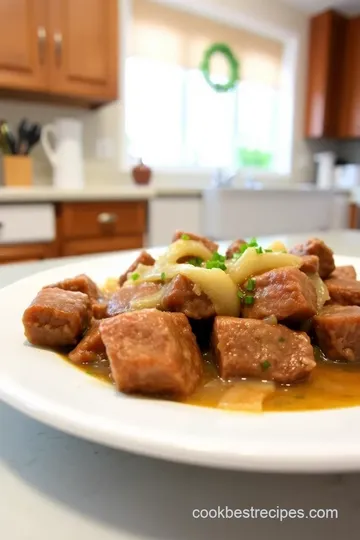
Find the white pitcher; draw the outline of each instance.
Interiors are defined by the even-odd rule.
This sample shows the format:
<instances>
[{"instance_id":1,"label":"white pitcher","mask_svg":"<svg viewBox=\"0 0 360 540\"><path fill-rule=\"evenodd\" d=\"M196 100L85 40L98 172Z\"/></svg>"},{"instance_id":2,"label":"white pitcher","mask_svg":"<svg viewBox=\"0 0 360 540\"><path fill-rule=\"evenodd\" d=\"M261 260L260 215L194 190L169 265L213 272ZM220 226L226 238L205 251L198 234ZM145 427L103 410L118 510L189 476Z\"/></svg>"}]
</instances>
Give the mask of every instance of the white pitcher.
<instances>
[{"instance_id":1,"label":"white pitcher","mask_svg":"<svg viewBox=\"0 0 360 540\"><path fill-rule=\"evenodd\" d=\"M83 126L81 121L70 118L58 118L55 123L43 126L41 134L41 142L44 150L53 168L53 183L55 187L65 189L82 189L84 185L83 141ZM53 149L50 140L50 135L54 136L55 144Z\"/></svg>"}]
</instances>

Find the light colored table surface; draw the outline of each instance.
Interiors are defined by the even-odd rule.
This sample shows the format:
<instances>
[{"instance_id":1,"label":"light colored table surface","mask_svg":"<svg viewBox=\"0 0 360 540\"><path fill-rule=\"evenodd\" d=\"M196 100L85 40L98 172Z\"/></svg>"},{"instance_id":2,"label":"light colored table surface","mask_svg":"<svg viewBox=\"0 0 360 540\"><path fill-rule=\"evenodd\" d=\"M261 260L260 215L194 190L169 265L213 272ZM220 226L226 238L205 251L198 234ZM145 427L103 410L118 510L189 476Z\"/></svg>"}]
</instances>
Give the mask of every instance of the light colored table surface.
<instances>
[{"instance_id":1,"label":"light colored table surface","mask_svg":"<svg viewBox=\"0 0 360 540\"><path fill-rule=\"evenodd\" d=\"M212 470L163 462L113 450L66 435L30 419L5 405L0 403L0 538L6 540L154 540L239 540L315 540L325 538L329 540L358 540L360 523L360 474L342 475L271 475ZM339 519L288 519L281 522L275 519L193 519L192 509L227 507L232 509L261 508L306 509L338 508ZM0 266L0 287L4 286L22 277L53 266L64 264L64 261L54 260L38 263ZM320 235L340 254L360 256L360 232L335 232ZM301 237L286 238L291 243L298 241Z\"/></svg>"}]
</instances>

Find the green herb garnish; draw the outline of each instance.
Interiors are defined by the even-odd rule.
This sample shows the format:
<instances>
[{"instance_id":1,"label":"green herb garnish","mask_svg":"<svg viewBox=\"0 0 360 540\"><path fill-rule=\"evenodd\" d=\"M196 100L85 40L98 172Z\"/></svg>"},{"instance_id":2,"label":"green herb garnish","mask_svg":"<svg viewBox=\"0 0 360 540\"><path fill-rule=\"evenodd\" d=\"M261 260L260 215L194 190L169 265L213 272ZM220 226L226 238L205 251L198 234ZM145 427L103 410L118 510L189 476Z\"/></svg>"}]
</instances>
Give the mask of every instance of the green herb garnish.
<instances>
[{"instance_id":1,"label":"green herb garnish","mask_svg":"<svg viewBox=\"0 0 360 540\"><path fill-rule=\"evenodd\" d=\"M254 237L252 238L251 238L247 245L249 246L247 247L257 247L258 245L257 239Z\"/></svg>"},{"instance_id":2,"label":"green herb garnish","mask_svg":"<svg viewBox=\"0 0 360 540\"><path fill-rule=\"evenodd\" d=\"M253 296L247 295L246 297L245 295L244 301L245 305L253 305L255 300Z\"/></svg>"},{"instance_id":3,"label":"green herb garnish","mask_svg":"<svg viewBox=\"0 0 360 540\"><path fill-rule=\"evenodd\" d=\"M257 254L262 254L264 252L262 247L260 246L261 247L257 247L256 250Z\"/></svg>"},{"instance_id":4,"label":"green herb garnish","mask_svg":"<svg viewBox=\"0 0 360 540\"><path fill-rule=\"evenodd\" d=\"M224 271L226 271L226 267L225 263L226 257L222 255L215 251L212 255L211 259L210 259L205 263L205 267L208 269L218 268Z\"/></svg>"},{"instance_id":5,"label":"green herb garnish","mask_svg":"<svg viewBox=\"0 0 360 540\"><path fill-rule=\"evenodd\" d=\"M261 363L261 368L264 372L265 371L271 367L271 363L269 361L265 361Z\"/></svg>"},{"instance_id":6,"label":"green herb garnish","mask_svg":"<svg viewBox=\"0 0 360 540\"><path fill-rule=\"evenodd\" d=\"M271 253L274 251L271 249L265 249L265 252L267 253Z\"/></svg>"},{"instance_id":7,"label":"green herb garnish","mask_svg":"<svg viewBox=\"0 0 360 540\"><path fill-rule=\"evenodd\" d=\"M192 265L198 267L200 267L202 265L203 261L204 260L199 257L191 257L187 262Z\"/></svg>"},{"instance_id":8,"label":"green herb garnish","mask_svg":"<svg viewBox=\"0 0 360 540\"><path fill-rule=\"evenodd\" d=\"M138 278L139 280L140 274L138 273L134 273L131 275L131 279L134 281L136 281Z\"/></svg>"},{"instance_id":9,"label":"green herb garnish","mask_svg":"<svg viewBox=\"0 0 360 540\"><path fill-rule=\"evenodd\" d=\"M182 234L181 237L182 240L190 240L190 236L187 234Z\"/></svg>"},{"instance_id":10,"label":"green herb garnish","mask_svg":"<svg viewBox=\"0 0 360 540\"><path fill-rule=\"evenodd\" d=\"M242 299L241 300L245 297L245 293L243 291L239 290L238 290L237 294L238 298Z\"/></svg>"},{"instance_id":11,"label":"green herb garnish","mask_svg":"<svg viewBox=\"0 0 360 540\"><path fill-rule=\"evenodd\" d=\"M161 275L161 281L165 281L166 277L166 276L165 272L162 272Z\"/></svg>"},{"instance_id":12,"label":"green herb garnish","mask_svg":"<svg viewBox=\"0 0 360 540\"><path fill-rule=\"evenodd\" d=\"M247 282L245 287L247 291L253 291L255 290L256 282L254 278L250 278Z\"/></svg>"}]
</instances>

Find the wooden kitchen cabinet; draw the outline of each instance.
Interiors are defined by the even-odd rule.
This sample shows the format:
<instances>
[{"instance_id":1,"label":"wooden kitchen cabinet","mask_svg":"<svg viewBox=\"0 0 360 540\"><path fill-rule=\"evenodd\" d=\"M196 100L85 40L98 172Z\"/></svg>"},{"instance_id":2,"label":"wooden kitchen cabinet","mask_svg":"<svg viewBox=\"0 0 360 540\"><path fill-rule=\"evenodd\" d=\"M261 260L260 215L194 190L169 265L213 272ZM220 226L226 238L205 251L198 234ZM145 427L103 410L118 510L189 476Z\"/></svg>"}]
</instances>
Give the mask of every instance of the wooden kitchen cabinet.
<instances>
[{"instance_id":1,"label":"wooden kitchen cabinet","mask_svg":"<svg viewBox=\"0 0 360 540\"><path fill-rule=\"evenodd\" d=\"M344 138L349 138L360 137L360 16L349 20L347 33L343 79L343 91L341 103L340 132L340 136Z\"/></svg>"},{"instance_id":2,"label":"wooden kitchen cabinet","mask_svg":"<svg viewBox=\"0 0 360 540\"><path fill-rule=\"evenodd\" d=\"M48 57L46 46L47 6L47 0L0 0L0 88L39 91L45 91L48 85Z\"/></svg>"},{"instance_id":3,"label":"wooden kitchen cabinet","mask_svg":"<svg viewBox=\"0 0 360 540\"><path fill-rule=\"evenodd\" d=\"M335 11L330 10L311 18L308 57L308 74L305 131L306 138L319 138L323 137L336 138L339 134L339 116L341 108L340 103L343 59L345 51L345 47L348 19Z\"/></svg>"},{"instance_id":4,"label":"wooden kitchen cabinet","mask_svg":"<svg viewBox=\"0 0 360 540\"><path fill-rule=\"evenodd\" d=\"M57 235L61 256L76 255L141 248L144 244L144 236L146 232L147 205L146 201L113 202L106 201L102 202L72 202L60 204L57 209Z\"/></svg>"},{"instance_id":5,"label":"wooden kitchen cabinet","mask_svg":"<svg viewBox=\"0 0 360 540\"><path fill-rule=\"evenodd\" d=\"M46 259L55 257L58 255L56 242L50 243L26 244L0 245L0 264L14 263L19 262L28 262Z\"/></svg>"},{"instance_id":6,"label":"wooden kitchen cabinet","mask_svg":"<svg viewBox=\"0 0 360 540\"><path fill-rule=\"evenodd\" d=\"M117 34L117 0L50 0L50 19L49 23L51 36L51 90L56 93L65 95L86 97L105 100L117 99L117 51L118 47Z\"/></svg>"},{"instance_id":7,"label":"wooden kitchen cabinet","mask_svg":"<svg viewBox=\"0 0 360 540\"><path fill-rule=\"evenodd\" d=\"M91 106L117 99L118 55L118 17L117 0L0 0L0 94L5 97L33 98L37 96L45 100L87 105Z\"/></svg>"}]
</instances>

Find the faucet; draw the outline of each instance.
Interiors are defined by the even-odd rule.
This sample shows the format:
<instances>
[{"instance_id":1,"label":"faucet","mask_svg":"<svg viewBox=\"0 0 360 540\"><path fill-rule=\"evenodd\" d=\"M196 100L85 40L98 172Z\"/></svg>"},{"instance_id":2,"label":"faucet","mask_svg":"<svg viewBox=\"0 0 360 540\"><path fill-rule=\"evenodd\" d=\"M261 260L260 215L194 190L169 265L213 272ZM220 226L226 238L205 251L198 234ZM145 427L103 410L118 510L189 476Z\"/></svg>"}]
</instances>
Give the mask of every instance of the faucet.
<instances>
[{"instance_id":1,"label":"faucet","mask_svg":"<svg viewBox=\"0 0 360 540\"><path fill-rule=\"evenodd\" d=\"M221 187L228 187L232 186L235 179L237 175L237 170L235 173L231 174L227 174L223 169L219 168L215 170L215 171L212 182L214 186L218 188Z\"/></svg>"}]
</instances>

